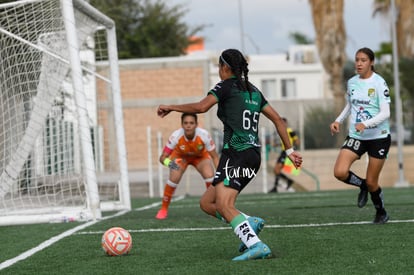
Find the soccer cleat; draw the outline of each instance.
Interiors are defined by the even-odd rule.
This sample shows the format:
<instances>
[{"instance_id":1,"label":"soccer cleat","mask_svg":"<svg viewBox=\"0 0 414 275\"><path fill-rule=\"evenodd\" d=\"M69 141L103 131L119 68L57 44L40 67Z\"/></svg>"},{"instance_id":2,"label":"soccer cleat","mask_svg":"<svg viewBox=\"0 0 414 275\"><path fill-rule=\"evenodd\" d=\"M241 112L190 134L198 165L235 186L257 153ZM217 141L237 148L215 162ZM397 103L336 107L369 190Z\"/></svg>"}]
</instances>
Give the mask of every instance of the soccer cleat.
<instances>
[{"instance_id":1,"label":"soccer cleat","mask_svg":"<svg viewBox=\"0 0 414 275\"><path fill-rule=\"evenodd\" d=\"M265 221L259 217L249 217L247 220L256 234L257 237L264 227ZM239 246L239 252L244 252L247 248L247 246L242 242Z\"/></svg>"},{"instance_id":2,"label":"soccer cleat","mask_svg":"<svg viewBox=\"0 0 414 275\"><path fill-rule=\"evenodd\" d=\"M359 193L358 196L357 204L359 208L363 208L366 204L368 200L368 190L364 189L361 188Z\"/></svg>"},{"instance_id":3,"label":"soccer cleat","mask_svg":"<svg viewBox=\"0 0 414 275\"><path fill-rule=\"evenodd\" d=\"M247 250L244 254L238 256L232 259L234 261L243 261L250 260L263 259L270 258L271 256L271 251L269 247L265 244L262 242L258 242Z\"/></svg>"},{"instance_id":4,"label":"soccer cleat","mask_svg":"<svg viewBox=\"0 0 414 275\"><path fill-rule=\"evenodd\" d=\"M268 191L268 193L277 193L278 191L277 190L277 186L274 186L273 188Z\"/></svg>"},{"instance_id":5,"label":"soccer cleat","mask_svg":"<svg viewBox=\"0 0 414 275\"><path fill-rule=\"evenodd\" d=\"M164 209L160 209L157 214L155 218L161 220L166 219L168 215L168 210Z\"/></svg>"},{"instance_id":6,"label":"soccer cleat","mask_svg":"<svg viewBox=\"0 0 414 275\"><path fill-rule=\"evenodd\" d=\"M293 184L295 182L292 180L288 180L286 188L287 191Z\"/></svg>"},{"instance_id":7,"label":"soccer cleat","mask_svg":"<svg viewBox=\"0 0 414 275\"><path fill-rule=\"evenodd\" d=\"M375 218L373 222L375 224L382 224L386 223L389 219L389 217L387 213L387 212L384 211L383 213L377 212Z\"/></svg>"}]
</instances>

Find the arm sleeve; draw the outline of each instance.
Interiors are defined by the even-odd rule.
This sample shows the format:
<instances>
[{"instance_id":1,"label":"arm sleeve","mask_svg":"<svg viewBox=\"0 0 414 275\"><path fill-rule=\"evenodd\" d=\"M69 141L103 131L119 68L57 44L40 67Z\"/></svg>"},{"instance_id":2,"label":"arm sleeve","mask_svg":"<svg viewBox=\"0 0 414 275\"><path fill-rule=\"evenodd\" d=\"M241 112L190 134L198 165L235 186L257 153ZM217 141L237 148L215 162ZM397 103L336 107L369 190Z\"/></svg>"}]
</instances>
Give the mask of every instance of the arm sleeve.
<instances>
[{"instance_id":1,"label":"arm sleeve","mask_svg":"<svg viewBox=\"0 0 414 275\"><path fill-rule=\"evenodd\" d=\"M164 151L168 153L171 153L174 149L177 144L180 137L181 136L183 135L183 129L181 128L172 133L169 138L166 145L165 146L163 150Z\"/></svg>"},{"instance_id":2,"label":"arm sleeve","mask_svg":"<svg viewBox=\"0 0 414 275\"><path fill-rule=\"evenodd\" d=\"M337 122L342 123L345 119L349 115L351 110L351 106L349 102L348 100L346 105L340 114L335 120Z\"/></svg>"},{"instance_id":3,"label":"arm sleeve","mask_svg":"<svg viewBox=\"0 0 414 275\"><path fill-rule=\"evenodd\" d=\"M390 107L388 103L387 102L383 102L380 106L380 112L375 116L370 119L366 120L367 121L362 122L367 128L376 126L390 117Z\"/></svg>"},{"instance_id":4,"label":"arm sleeve","mask_svg":"<svg viewBox=\"0 0 414 275\"><path fill-rule=\"evenodd\" d=\"M164 153L165 151L165 154L169 156L172 152L174 150L171 149L167 146L165 146L163 150Z\"/></svg>"}]
</instances>

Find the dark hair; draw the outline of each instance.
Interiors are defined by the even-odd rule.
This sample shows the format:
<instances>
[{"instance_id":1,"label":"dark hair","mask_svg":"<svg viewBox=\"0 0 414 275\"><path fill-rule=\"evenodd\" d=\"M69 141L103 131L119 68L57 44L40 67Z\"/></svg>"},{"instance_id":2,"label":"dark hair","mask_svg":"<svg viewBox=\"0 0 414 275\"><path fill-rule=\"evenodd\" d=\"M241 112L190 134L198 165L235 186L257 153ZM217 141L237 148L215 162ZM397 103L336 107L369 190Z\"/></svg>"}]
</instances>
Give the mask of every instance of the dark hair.
<instances>
[{"instance_id":1,"label":"dark hair","mask_svg":"<svg viewBox=\"0 0 414 275\"><path fill-rule=\"evenodd\" d=\"M357 51L355 55L356 55L361 52L367 55L371 62L374 62L375 60L375 55L373 51L369 48L365 47L358 49ZM375 72L374 66L372 64L371 69L371 70Z\"/></svg>"},{"instance_id":2,"label":"dark hair","mask_svg":"<svg viewBox=\"0 0 414 275\"><path fill-rule=\"evenodd\" d=\"M198 123L198 119L197 114L193 113L182 113L181 118L181 123L183 123L185 117L188 116L192 116L194 118L196 123Z\"/></svg>"},{"instance_id":3,"label":"dark hair","mask_svg":"<svg viewBox=\"0 0 414 275\"><path fill-rule=\"evenodd\" d=\"M219 59L219 63L221 66L225 64L230 67L231 70L239 81L240 84L243 90L247 90L247 91L251 92L251 89L250 84L248 80L248 64L246 59L240 51L236 49L228 49L224 51L223 51Z\"/></svg>"}]
</instances>

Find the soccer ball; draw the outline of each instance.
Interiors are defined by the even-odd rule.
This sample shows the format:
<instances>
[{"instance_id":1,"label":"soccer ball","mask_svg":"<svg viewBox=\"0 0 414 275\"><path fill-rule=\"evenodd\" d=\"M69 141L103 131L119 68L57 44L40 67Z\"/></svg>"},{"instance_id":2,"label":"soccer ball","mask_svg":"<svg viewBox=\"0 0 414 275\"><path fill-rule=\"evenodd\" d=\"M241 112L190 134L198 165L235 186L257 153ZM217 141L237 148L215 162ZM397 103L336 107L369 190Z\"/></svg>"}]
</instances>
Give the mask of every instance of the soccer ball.
<instances>
[{"instance_id":1,"label":"soccer ball","mask_svg":"<svg viewBox=\"0 0 414 275\"><path fill-rule=\"evenodd\" d=\"M117 256L127 254L130 252L132 245L132 237L128 231L120 227L112 227L103 234L101 244L104 251L107 255L112 256Z\"/></svg>"}]
</instances>

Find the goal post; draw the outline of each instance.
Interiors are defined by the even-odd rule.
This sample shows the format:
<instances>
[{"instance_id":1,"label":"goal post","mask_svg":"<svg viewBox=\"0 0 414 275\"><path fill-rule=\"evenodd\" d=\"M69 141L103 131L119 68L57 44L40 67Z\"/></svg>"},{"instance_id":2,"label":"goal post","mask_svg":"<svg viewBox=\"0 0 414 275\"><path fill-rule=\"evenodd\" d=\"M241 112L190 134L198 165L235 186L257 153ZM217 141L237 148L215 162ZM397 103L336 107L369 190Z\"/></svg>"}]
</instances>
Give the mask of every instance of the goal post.
<instances>
[{"instance_id":1,"label":"goal post","mask_svg":"<svg viewBox=\"0 0 414 275\"><path fill-rule=\"evenodd\" d=\"M115 28L114 22L83 0L24 0L0 5L0 91L0 225L30 223L100 219L102 215L101 211L131 209L122 113ZM105 108L99 108L98 101L106 101Z\"/></svg>"}]
</instances>

